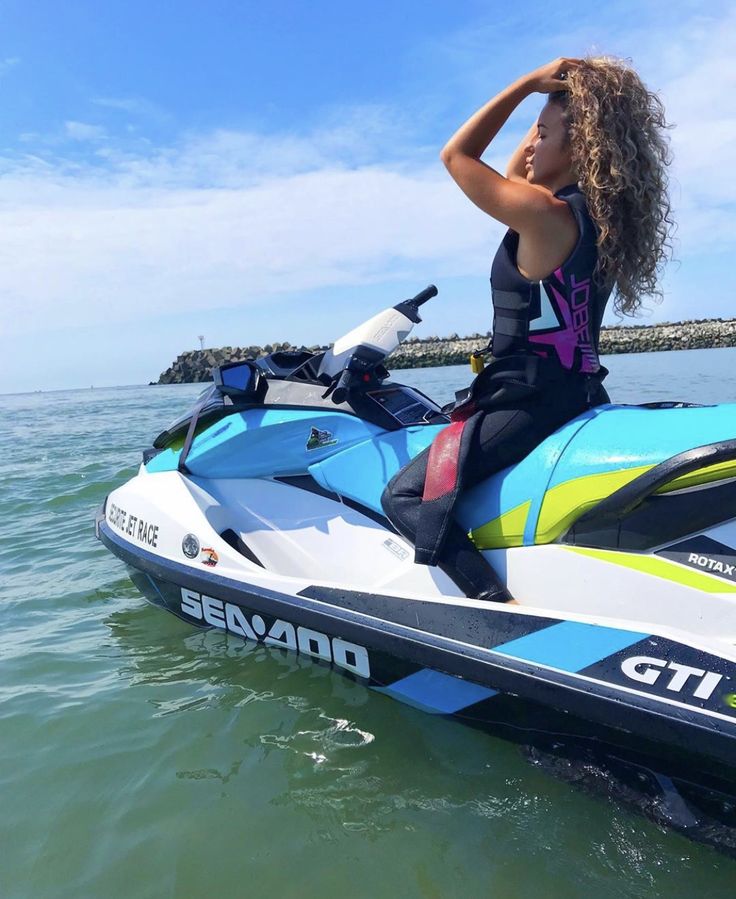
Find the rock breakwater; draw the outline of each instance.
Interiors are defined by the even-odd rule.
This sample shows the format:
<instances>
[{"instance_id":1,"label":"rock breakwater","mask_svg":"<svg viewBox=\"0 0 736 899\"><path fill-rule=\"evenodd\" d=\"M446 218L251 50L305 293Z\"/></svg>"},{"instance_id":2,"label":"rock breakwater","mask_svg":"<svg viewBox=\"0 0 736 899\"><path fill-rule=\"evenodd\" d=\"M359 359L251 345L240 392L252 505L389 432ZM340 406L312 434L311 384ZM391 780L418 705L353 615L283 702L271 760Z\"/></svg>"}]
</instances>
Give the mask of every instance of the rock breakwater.
<instances>
[{"instance_id":1,"label":"rock breakwater","mask_svg":"<svg viewBox=\"0 0 736 899\"><path fill-rule=\"evenodd\" d=\"M736 346L736 319L704 319L662 324L602 328L599 348L603 355ZM489 334L476 334L461 338L456 334L444 337L411 338L389 357L387 364L390 369L415 368L462 364L467 363L470 353L488 344ZM211 368L227 362L258 358L275 351L298 349L287 342L256 346L193 350L181 353L169 368L162 373L156 383L163 384L204 382L211 380ZM328 348L315 345L305 348L317 352Z\"/></svg>"}]
</instances>

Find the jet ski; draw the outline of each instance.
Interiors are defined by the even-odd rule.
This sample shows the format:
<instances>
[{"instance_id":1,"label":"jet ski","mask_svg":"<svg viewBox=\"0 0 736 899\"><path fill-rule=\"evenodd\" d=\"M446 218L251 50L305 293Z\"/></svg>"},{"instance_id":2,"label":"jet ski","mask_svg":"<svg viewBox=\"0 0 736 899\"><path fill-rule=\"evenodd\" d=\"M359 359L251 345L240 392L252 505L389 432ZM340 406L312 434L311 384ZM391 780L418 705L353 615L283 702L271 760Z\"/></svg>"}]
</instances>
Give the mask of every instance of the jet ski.
<instances>
[{"instance_id":1,"label":"jet ski","mask_svg":"<svg viewBox=\"0 0 736 899\"><path fill-rule=\"evenodd\" d=\"M96 535L129 569L132 580L147 599L195 626L222 629L237 638L313 658L382 693L431 713L456 716L530 747L534 760L575 781L569 765L577 761L588 782L599 767L607 784L613 770L622 795L636 788L652 817L736 851L736 405L647 404L598 406L563 426L521 461L463 494L454 514L505 581L518 606L468 599L442 570L415 564L413 548L392 527L381 509L380 496L391 476L426 447L449 421L441 406L415 388L393 382L384 363L420 320L419 307L438 292L432 287L387 309L339 339L326 352L278 351L257 360L222 364L192 410L157 435L134 478L111 492L96 517Z\"/></svg>"}]
</instances>

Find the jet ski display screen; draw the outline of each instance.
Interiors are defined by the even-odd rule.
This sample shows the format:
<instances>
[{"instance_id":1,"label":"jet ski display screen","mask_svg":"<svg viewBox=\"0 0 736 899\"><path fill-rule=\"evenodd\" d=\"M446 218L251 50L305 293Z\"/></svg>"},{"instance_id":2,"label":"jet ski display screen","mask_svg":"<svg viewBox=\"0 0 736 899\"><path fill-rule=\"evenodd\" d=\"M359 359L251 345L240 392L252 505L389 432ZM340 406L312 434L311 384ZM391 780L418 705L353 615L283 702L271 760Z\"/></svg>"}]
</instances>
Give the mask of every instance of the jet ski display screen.
<instances>
[{"instance_id":1,"label":"jet ski display screen","mask_svg":"<svg viewBox=\"0 0 736 899\"><path fill-rule=\"evenodd\" d=\"M400 386L384 388L368 392L368 396L379 405L403 426L428 423L443 420L439 407L411 388L402 385Z\"/></svg>"}]
</instances>

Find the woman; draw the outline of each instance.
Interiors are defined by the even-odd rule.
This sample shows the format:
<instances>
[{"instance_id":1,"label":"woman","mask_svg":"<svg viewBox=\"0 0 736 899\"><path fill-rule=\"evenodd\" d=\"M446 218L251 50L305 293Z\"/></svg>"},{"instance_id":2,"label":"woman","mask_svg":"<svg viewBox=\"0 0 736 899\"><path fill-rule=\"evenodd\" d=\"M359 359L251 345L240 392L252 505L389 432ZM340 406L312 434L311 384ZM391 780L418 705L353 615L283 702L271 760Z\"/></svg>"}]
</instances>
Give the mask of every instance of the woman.
<instances>
[{"instance_id":1,"label":"woman","mask_svg":"<svg viewBox=\"0 0 736 899\"><path fill-rule=\"evenodd\" d=\"M491 275L494 316L491 363L472 385L472 404L464 406L432 445L395 476L382 496L384 511L400 533L416 545L418 563L439 565L468 596L510 602L512 597L451 515L458 492L519 460L567 421L608 398L600 384L606 373L598 361L598 337L605 306L612 291L616 312L632 315L640 308L642 295L659 296L658 277L668 251L671 223L666 174L669 161L663 107L630 67L618 59L557 59L514 82L473 115L447 142L440 155L454 181L479 208L509 228L494 258ZM550 95L536 123L513 154L505 178L481 161L481 156L519 103L534 92Z\"/></svg>"}]
</instances>

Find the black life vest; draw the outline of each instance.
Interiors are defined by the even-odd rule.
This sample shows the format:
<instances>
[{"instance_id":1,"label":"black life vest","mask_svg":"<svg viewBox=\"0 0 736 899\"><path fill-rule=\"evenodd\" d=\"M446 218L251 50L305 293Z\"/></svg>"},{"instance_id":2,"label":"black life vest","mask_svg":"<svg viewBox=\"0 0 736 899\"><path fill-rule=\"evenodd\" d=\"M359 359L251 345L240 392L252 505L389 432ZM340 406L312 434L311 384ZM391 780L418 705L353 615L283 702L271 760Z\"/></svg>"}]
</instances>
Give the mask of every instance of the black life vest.
<instances>
[{"instance_id":1,"label":"black life vest","mask_svg":"<svg viewBox=\"0 0 736 899\"><path fill-rule=\"evenodd\" d=\"M585 200L577 185L568 185L554 195L567 202L575 218L579 231L577 244L566 261L542 281L530 281L519 272L517 262L519 234L511 229L507 232L494 258L491 274L492 296L494 311L492 354L495 359L516 355L534 355L553 360L569 373L595 374L599 371L598 344L600 328L611 286L602 284L596 273L597 259L597 229L588 211Z\"/></svg>"}]
</instances>

